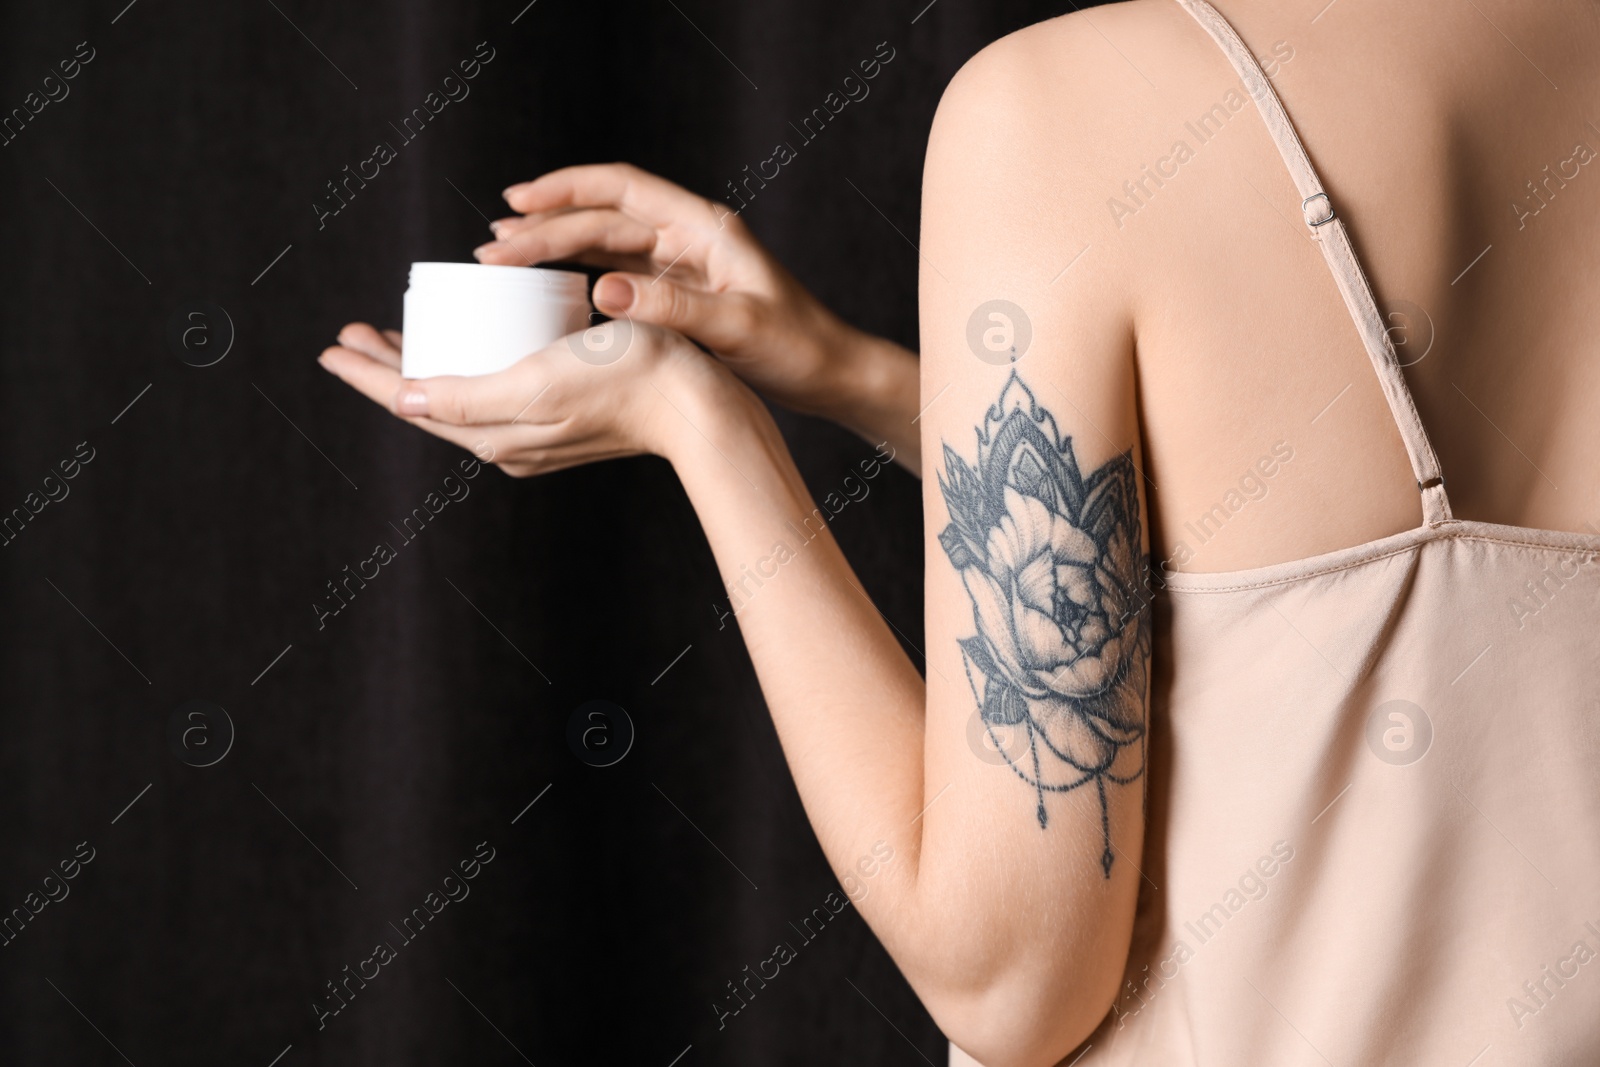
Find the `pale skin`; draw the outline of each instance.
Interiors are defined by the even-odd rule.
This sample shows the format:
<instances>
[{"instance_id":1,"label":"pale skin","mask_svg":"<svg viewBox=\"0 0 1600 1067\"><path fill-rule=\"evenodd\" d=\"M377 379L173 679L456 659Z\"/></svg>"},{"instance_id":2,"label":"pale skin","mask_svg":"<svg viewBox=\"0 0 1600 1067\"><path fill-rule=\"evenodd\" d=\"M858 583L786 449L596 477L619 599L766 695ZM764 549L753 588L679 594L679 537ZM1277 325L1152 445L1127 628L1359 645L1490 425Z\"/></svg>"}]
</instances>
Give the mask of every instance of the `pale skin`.
<instances>
[{"instance_id":1,"label":"pale skin","mask_svg":"<svg viewBox=\"0 0 1600 1067\"><path fill-rule=\"evenodd\" d=\"M477 256L491 264L581 259L623 273L622 301L602 278L596 304L636 323L634 346L618 364L591 368L558 344L493 377L402 381L397 336L355 323L321 359L328 369L391 411L522 476L637 452L664 455L681 477L727 581L811 512L812 501L756 392L889 444L912 471L926 470L926 683L826 535L806 548L737 615L802 798L830 863L842 877L881 840L896 852L859 907L945 1033L988 1067L1053 1064L1071 1054L1105 1015L1122 980L1144 849L1140 784L1111 790L1108 817L1117 863L1101 876L1101 809L1087 790L1052 798L1047 830L1033 816L1034 797L1008 768L976 758L966 739L975 708L956 641L973 635L973 604L936 537L951 519L935 477L945 443L971 460L975 430L1012 370L978 360L966 341L972 310L998 297L1025 309L1034 340L1017 368L1090 470L1132 448L1152 560L1210 572L1255 567L1367 542L1421 522L1415 481L1365 353L1315 247L1297 226L1298 199L1253 108L1237 112L1203 145L1186 128L1237 81L1202 30L1168 0L1134 0L1043 23L991 45L966 65L947 90L930 137L923 194L920 358L844 324L806 293L724 208L628 166L571 167L506 191L513 212ZM1578 295L1592 282L1600 220L1600 159L1541 203L1524 186L1583 142L1600 150L1600 17L1594 4L1491 6L1494 23L1440 0L1373 9L1345 0L1312 23L1317 7L1239 0L1218 5L1258 55L1289 45L1272 76L1362 253L1381 307L1421 308L1432 345L1414 311L1395 323L1413 389L1461 517L1555 529L1600 525L1598 306ZM1263 495L1202 546L1188 528L1281 441L1293 448ZM1182 138L1193 154L1135 202L1122 190Z\"/></svg>"}]
</instances>

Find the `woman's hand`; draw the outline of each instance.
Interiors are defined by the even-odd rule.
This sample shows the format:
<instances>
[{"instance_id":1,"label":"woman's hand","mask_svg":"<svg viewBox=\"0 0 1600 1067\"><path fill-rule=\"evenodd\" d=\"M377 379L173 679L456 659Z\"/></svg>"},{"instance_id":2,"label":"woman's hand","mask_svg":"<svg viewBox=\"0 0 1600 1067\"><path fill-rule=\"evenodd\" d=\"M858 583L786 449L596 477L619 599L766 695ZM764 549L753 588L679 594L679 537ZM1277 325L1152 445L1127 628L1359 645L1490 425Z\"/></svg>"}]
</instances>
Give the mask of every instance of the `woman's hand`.
<instances>
[{"instance_id":1,"label":"woman's hand","mask_svg":"<svg viewBox=\"0 0 1600 1067\"><path fill-rule=\"evenodd\" d=\"M360 323L348 324L318 359L325 369L406 421L469 450L513 476L524 477L602 460L646 453L674 457L677 443L713 410L747 410L760 404L726 371L679 334L655 327L613 321L593 329L609 334L630 330L630 336L601 338L621 345L624 354L602 365L577 356L583 345L566 337L496 374L474 377L445 376L411 381L400 376L402 335ZM751 404L738 404L741 393Z\"/></svg>"},{"instance_id":2,"label":"woman's hand","mask_svg":"<svg viewBox=\"0 0 1600 1067\"><path fill-rule=\"evenodd\" d=\"M599 279L594 291L595 306L607 315L679 330L707 347L749 384L785 407L838 421L874 444L888 440L903 463L916 472L920 444L914 420L920 403L917 358L898 346L854 329L832 314L778 263L731 210L628 164L570 166L506 190L505 199L519 215L491 223L496 239L474 251L480 262L515 266L562 260L614 269Z\"/></svg>"}]
</instances>

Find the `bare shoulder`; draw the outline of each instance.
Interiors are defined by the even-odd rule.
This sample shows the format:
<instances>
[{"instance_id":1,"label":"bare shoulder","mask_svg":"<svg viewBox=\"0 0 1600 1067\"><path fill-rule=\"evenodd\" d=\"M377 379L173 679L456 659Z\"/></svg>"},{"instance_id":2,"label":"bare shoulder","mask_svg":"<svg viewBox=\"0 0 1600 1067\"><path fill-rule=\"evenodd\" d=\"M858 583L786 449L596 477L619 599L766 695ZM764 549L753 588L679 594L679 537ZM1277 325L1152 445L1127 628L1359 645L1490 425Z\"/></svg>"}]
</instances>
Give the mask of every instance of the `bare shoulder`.
<instances>
[{"instance_id":1,"label":"bare shoulder","mask_svg":"<svg viewBox=\"0 0 1600 1067\"><path fill-rule=\"evenodd\" d=\"M1004 37L975 54L957 73L944 93L931 130L923 181L921 341L925 379L937 388L953 380L966 392L969 406L993 393L983 354L972 348L1003 304L1005 320L993 336L1017 339L1011 358L1027 356L1030 379L1050 396L1067 384L1084 419L1085 448L1121 452L1135 432L1127 416L1137 308L1153 249L1118 230L1106 204L1126 176L1170 146L1175 100L1218 72L1214 54L1202 50L1203 33L1174 0L1127 0L1047 20Z\"/></svg>"},{"instance_id":2,"label":"bare shoulder","mask_svg":"<svg viewBox=\"0 0 1600 1067\"><path fill-rule=\"evenodd\" d=\"M960 69L945 90L930 133L924 180L924 202L929 210L954 209L975 217L998 234L1013 224L1028 229L1031 243L1042 244L1054 253L1094 243L1107 254L1096 269L1109 284L1116 272L1104 273L1134 250L1109 225L1106 200L1142 162L1170 146L1172 119L1199 85L1219 74L1214 55L1200 46L1204 35L1174 0L1128 0L1085 9L1029 26L985 46Z\"/></svg>"},{"instance_id":3,"label":"bare shoulder","mask_svg":"<svg viewBox=\"0 0 1600 1067\"><path fill-rule=\"evenodd\" d=\"M1008 141L1012 147L1049 145L1081 155L1101 149L1115 152L1157 121L1156 106L1195 68L1195 24L1173 0L1128 0L1080 10L1025 27L986 46L963 65L946 88L934 124L931 151L946 139Z\"/></svg>"}]
</instances>

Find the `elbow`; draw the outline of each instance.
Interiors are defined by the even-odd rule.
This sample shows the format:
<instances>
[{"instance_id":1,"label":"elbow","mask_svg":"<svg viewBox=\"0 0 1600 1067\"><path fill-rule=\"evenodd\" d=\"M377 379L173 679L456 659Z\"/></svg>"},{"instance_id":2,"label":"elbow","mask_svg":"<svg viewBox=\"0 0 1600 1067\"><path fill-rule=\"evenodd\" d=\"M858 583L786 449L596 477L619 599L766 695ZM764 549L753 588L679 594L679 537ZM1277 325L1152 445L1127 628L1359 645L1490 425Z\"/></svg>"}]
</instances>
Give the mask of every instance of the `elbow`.
<instances>
[{"instance_id":1,"label":"elbow","mask_svg":"<svg viewBox=\"0 0 1600 1067\"><path fill-rule=\"evenodd\" d=\"M1053 980L1034 971L1003 976L979 986L925 996L923 1001L947 1038L983 1067L1054 1067L1087 1039L1102 1022L1113 1005L1121 979L1121 966L1094 966L1065 980Z\"/></svg>"}]
</instances>

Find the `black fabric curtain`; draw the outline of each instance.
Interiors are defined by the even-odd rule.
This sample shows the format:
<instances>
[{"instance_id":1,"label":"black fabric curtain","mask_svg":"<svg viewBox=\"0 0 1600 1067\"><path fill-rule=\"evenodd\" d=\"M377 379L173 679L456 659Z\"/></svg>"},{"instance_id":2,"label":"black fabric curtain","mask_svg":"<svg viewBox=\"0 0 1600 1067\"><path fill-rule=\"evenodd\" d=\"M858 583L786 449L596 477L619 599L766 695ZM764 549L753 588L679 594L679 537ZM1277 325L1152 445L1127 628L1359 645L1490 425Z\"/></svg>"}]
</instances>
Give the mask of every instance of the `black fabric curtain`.
<instances>
[{"instance_id":1,"label":"black fabric curtain","mask_svg":"<svg viewBox=\"0 0 1600 1067\"><path fill-rule=\"evenodd\" d=\"M836 2L422 0L366 5L95 0L7 6L0 41L0 259L4 264L0 586L6 604L0 692L0 1062L7 1064L281 1064L943 1064L944 1040L841 892L809 830L697 520L664 461L637 458L520 482L396 421L323 372L313 360L350 319L398 327L409 262L470 259L509 184L566 164L626 159L714 197L787 144L794 152L743 215L794 272L851 322L914 346L918 194L925 136L942 88L964 59L1001 34L1072 8L1059 2ZM832 521L866 588L912 647L921 641L920 485L898 469L881 471ZM833 426L785 415L781 424L817 497L836 491L873 449ZM796 125L833 93L848 102L813 140ZM794 954L764 986L748 978L783 943ZM373 578L368 563L380 543L394 551Z\"/></svg>"}]
</instances>

